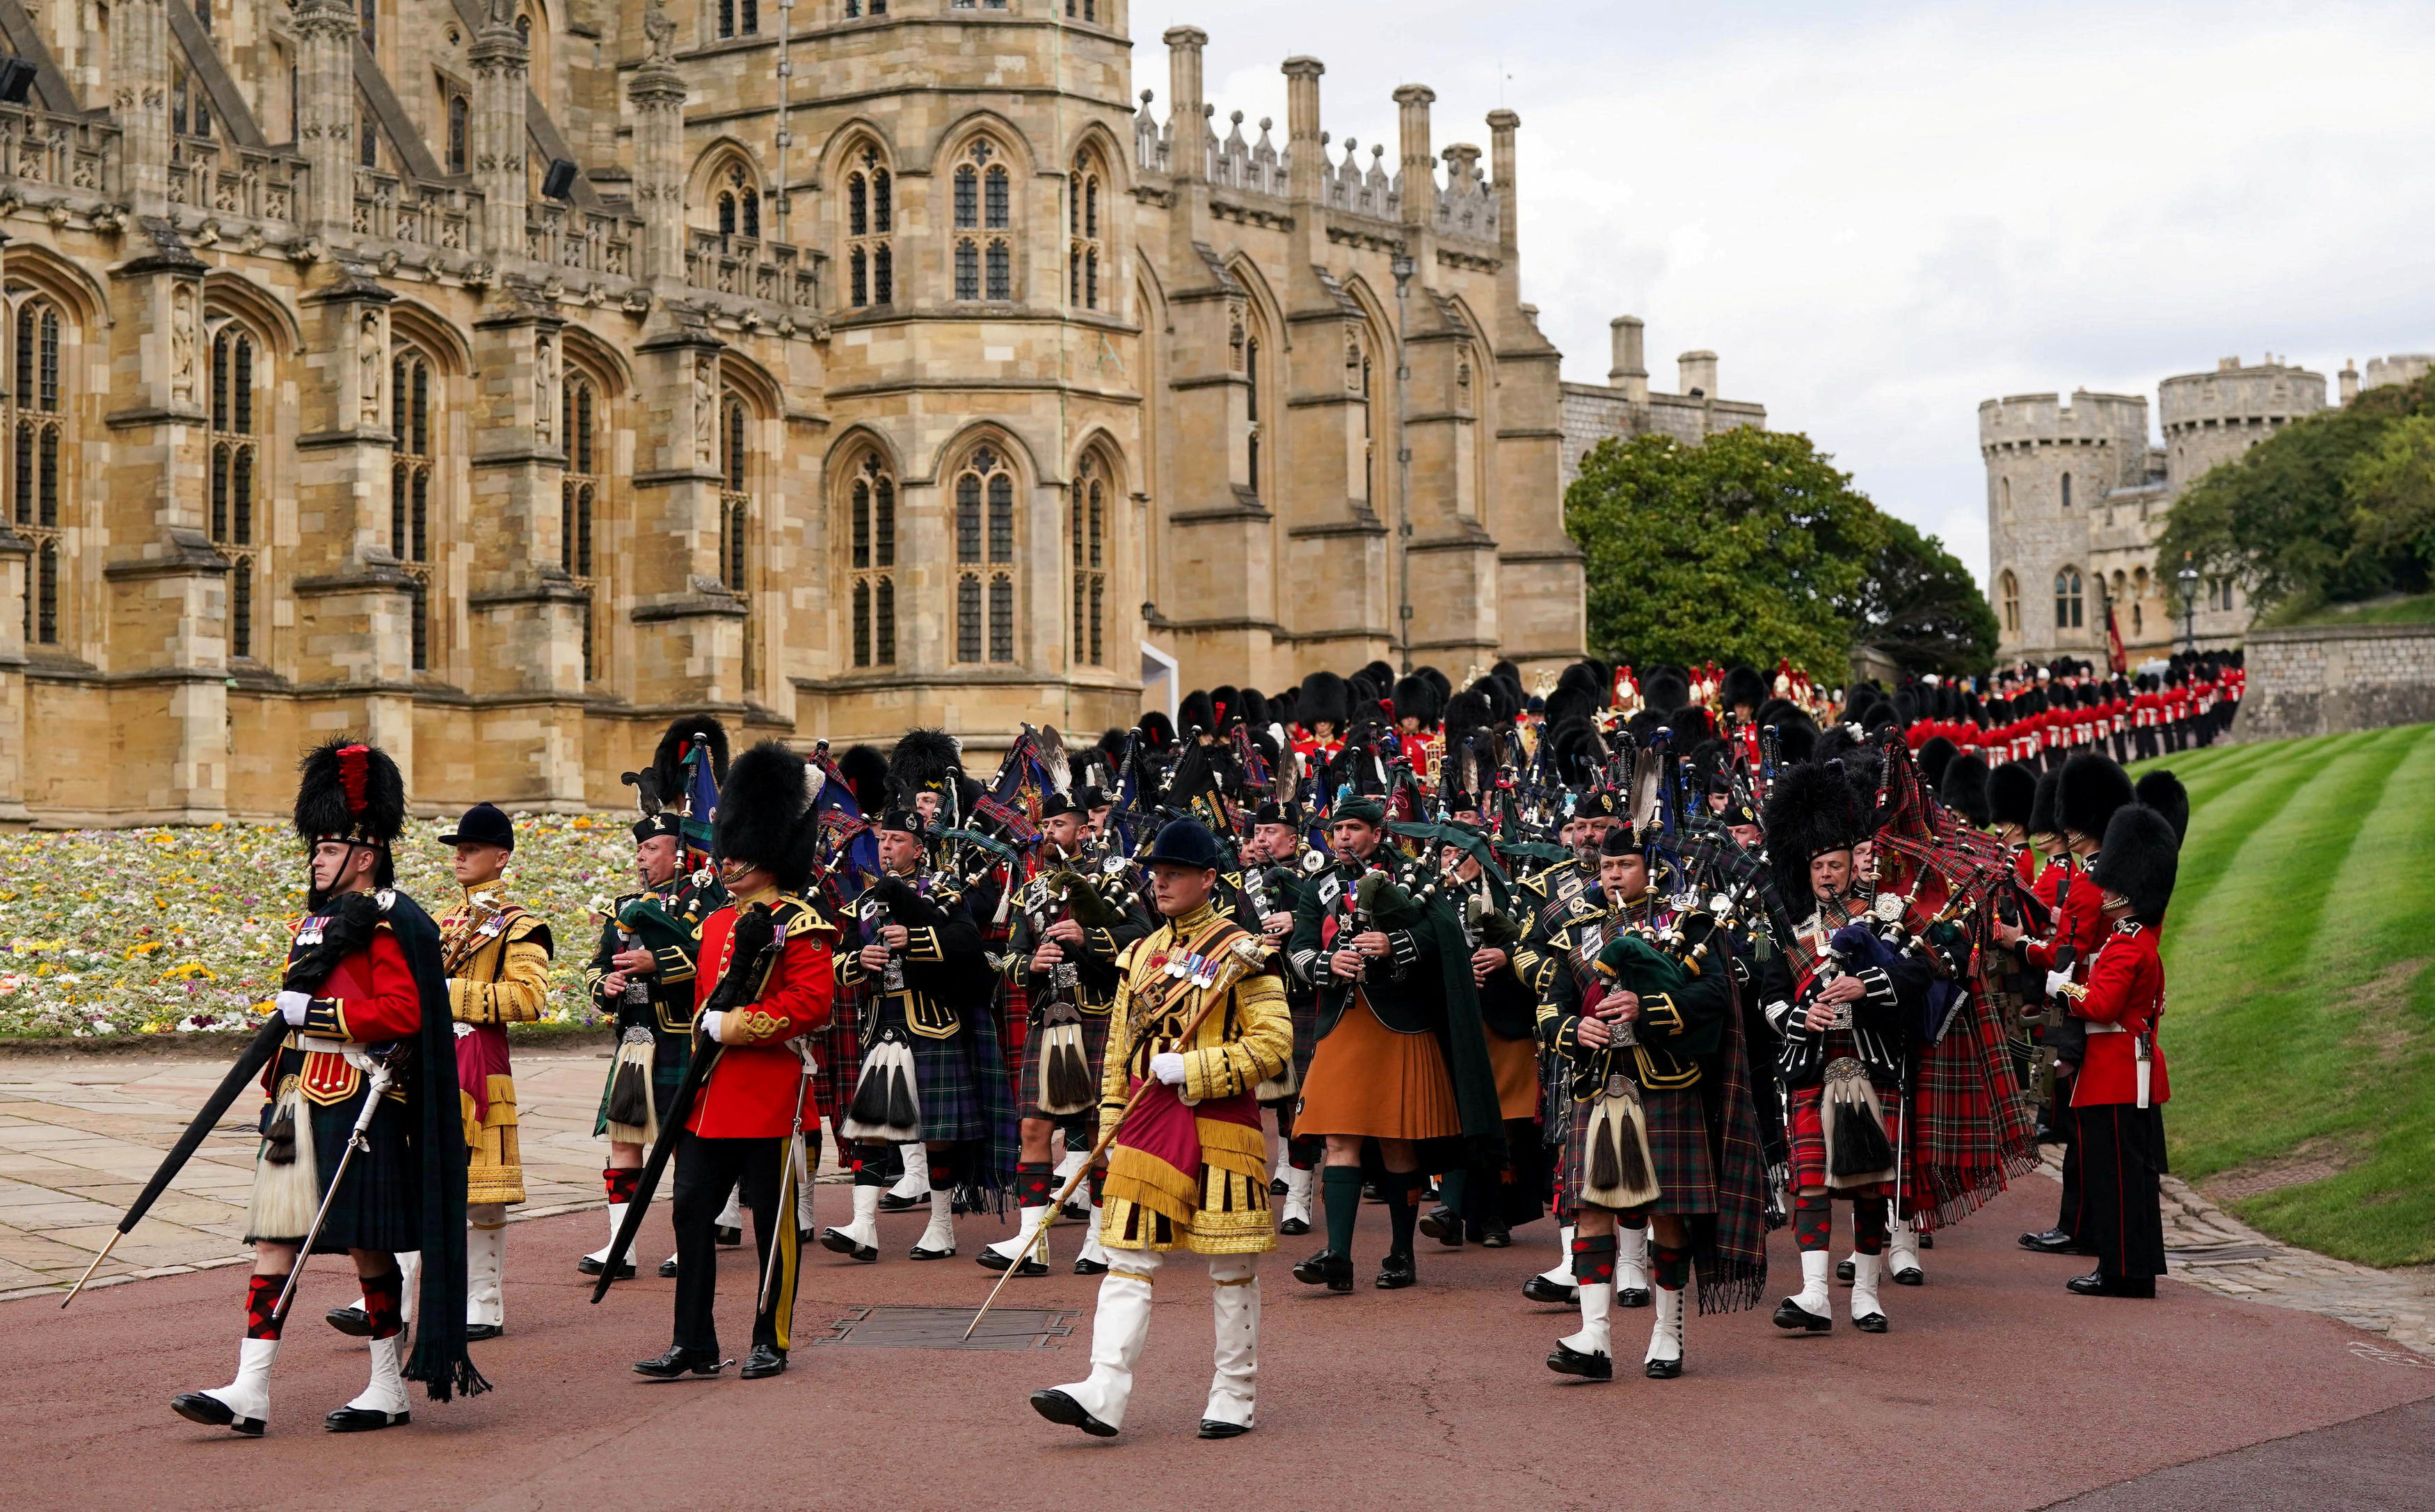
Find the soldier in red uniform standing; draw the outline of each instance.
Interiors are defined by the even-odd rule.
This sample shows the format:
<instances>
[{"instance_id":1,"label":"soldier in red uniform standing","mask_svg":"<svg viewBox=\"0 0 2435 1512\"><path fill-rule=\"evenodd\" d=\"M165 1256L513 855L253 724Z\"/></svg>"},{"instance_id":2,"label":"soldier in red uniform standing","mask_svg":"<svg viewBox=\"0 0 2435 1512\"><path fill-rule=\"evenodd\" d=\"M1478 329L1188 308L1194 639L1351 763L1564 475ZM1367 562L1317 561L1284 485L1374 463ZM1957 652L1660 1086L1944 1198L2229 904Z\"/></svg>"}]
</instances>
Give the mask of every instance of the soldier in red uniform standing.
<instances>
[{"instance_id":1,"label":"soldier in red uniform standing","mask_svg":"<svg viewBox=\"0 0 2435 1512\"><path fill-rule=\"evenodd\" d=\"M2087 1047L2071 1100L2082 1149L2082 1239L2097 1255L2098 1268L2066 1283L2079 1295L2153 1297L2155 1278L2166 1271L2159 1179L2167 1165L2161 1108L2170 1096L2165 1059L2155 1039L2165 1004L2166 980L2158 952L2160 928L2176 879L2180 838L2172 822L2159 810L2133 802L2114 814L2088 880L2099 891L2107 934L2083 981L2062 988L2069 1013L2087 1026Z\"/></svg>"},{"instance_id":2,"label":"soldier in red uniform standing","mask_svg":"<svg viewBox=\"0 0 2435 1512\"><path fill-rule=\"evenodd\" d=\"M717 1375L723 1367L714 1317L718 1211L738 1182L754 1222L758 1277L768 1277L776 1246L776 1284L757 1287L751 1350L741 1373L746 1380L772 1377L786 1370L800 1247L794 1194L818 1156L794 1166L795 1134L809 1130L816 1153L819 1116L802 1037L829 1023L834 993L830 949L835 931L802 897L815 871L819 836L803 759L771 740L736 759L719 794L712 841L731 902L702 921L697 982L696 1057L717 1057L701 1081L676 1150L672 1210L678 1250L674 1339L665 1354L635 1364L636 1372L658 1379Z\"/></svg>"}]
</instances>

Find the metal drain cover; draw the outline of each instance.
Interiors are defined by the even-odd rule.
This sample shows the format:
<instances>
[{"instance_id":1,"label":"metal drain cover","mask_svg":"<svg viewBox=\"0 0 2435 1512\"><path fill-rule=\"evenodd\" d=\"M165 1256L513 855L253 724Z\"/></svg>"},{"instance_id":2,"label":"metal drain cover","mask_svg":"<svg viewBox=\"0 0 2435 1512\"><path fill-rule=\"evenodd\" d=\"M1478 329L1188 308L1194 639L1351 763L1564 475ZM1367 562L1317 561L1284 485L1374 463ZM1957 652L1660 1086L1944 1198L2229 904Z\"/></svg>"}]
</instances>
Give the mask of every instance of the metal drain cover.
<instances>
[{"instance_id":1,"label":"metal drain cover","mask_svg":"<svg viewBox=\"0 0 2435 1512\"><path fill-rule=\"evenodd\" d=\"M1035 1309L993 1309L967 1341L963 1336L976 1309L900 1306L876 1306L855 1309L831 1323L832 1336L809 1341L815 1345L979 1350L1020 1350L1045 1348L1051 1340L1071 1336L1079 1313Z\"/></svg>"}]
</instances>

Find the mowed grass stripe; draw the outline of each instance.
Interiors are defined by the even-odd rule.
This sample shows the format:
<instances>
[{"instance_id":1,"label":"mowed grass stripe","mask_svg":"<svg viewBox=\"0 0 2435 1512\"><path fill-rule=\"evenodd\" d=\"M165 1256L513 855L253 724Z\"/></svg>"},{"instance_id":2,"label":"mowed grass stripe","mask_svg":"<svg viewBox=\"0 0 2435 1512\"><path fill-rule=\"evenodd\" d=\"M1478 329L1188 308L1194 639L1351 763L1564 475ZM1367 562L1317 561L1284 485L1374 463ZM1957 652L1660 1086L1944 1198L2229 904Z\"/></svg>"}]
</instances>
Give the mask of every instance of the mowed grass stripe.
<instances>
[{"instance_id":1,"label":"mowed grass stripe","mask_svg":"<svg viewBox=\"0 0 2435 1512\"><path fill-rule=\"evenodd\" d=\"M2293 996L2294 1032L2312 1034L2339 1054L2305 1057L2288 1126L2291 1144L2323 1142L2311 1152L2337 1164L2357 1161L2334 1177L2276 1189L2235 1204L2241 1215L2306 1246L2379 1265L2435 1260L2435 1106L2426 1094L2435 1059L2435 889L2426 885L2426 861L2435 855L2435 726L2386 732L2400 755L2336 872Z\"/></svg>"},{"instance_id":2,"label":"mowed grass stripe","mask_svg":"<svg viewBox=\"0 0 2435 1512\"><path fill-rule=\"evenodd\" d=\"M2190 773L2168 758L2152 765L2174 770L2190 793L2192 820L2180 862L2174 905L2164 934L2168 961L2185 933L2206 930L2213 926L2207 902L2219 885L2236 873L2235 859L2271 826L2299 792L2282 765L2271 765L2221 782L2205 767ZM2211 940L2201 959L2213 959L2220 947ZM2358 737L2344 736L2333 740L2355 742Z\"/></svg>"},{"instance_id":3,"label":"mowed grass stripe","mask_svg":"<svg viewBox=\"0 0 2435 1512\"><path fill-rule=\"evenodd\" d=\"M2303 991L2305 968L2341 857L2346 855L2408 746L2378 735L2335 737L2286 764L2261 769L2195 815L2184 876L2196 892L2177 895L2164 931L2171 999L2163 1033L2169 1059L2177 1050L2197 1074L2167 1117L2177 1166L2198 1177L2287 1151L2295 1141L2294 1081L2325 1087L2338 1081L2350 1057L2345 1047L2325 1033L2295 1033L2316 1015Z\"/></svg>"}]
</instances>

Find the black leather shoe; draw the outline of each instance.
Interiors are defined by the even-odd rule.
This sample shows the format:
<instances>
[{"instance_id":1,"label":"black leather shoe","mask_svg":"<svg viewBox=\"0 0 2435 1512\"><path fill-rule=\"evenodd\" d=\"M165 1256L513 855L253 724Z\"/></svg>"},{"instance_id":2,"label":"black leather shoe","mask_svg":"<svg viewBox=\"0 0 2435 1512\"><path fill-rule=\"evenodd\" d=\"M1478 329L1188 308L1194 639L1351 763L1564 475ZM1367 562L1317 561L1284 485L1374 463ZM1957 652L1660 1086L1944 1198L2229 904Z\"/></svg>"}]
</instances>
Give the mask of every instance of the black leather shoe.
<instances>
[{"instance_id":1,"label":"black leather shoe","mask_svg":"<svg viewBox=\"0 0 2435 1512\"><path fill-rule=\"evenodd\" d=\"M226 1427L242 1435L261 1437L267 1426L262 1419L239 1417L224 1402L204 1393L185 1393L173 1399L171 1409L183 1418L202 1425Z\"/></svg>"},{"instance_id":2,"label":"black leather shoe","mask_svg":"<svg viewBox=\"0 0 2435 1512\"><path fill-rule=\"evenodd\" d=\"M899 1197L890 1191L883 1194L878 1200L878 1210L883 1212L898 1212L929 1206L930 1196L927 1192L913 1197Z\"/></svg>"},{"instance_id":3,"label":"black leather shoe","mask_svg":"<svg viewBox=\"0 0 2435 1512\"><path fill-rule=\"evenodd\" d=\"M1280 1196L1287 1194L1289 1189L1286 1180L1283 1177L1273 1177L1269 1185L1269 1192L1272 1196Z\"/></svg>"},{"instance_id":4,"label":"black leather shoe","mask_svg":"<svg viewBox=\"0 0 2435 1512\"><path fill-rule=\"evenodd\" d=\"M1935 1246L1935 1235L1931 1232L1921 1232L1916 1236L1917 1247L1923 1249L1932 1249Z\"/></svg>"},{"instance_id":5,"label":"black leather shoe","mask_svg":"<svg viewBox=\"0 0 2435 1512\"><path fill-rule=\"evenodd\" d=\"M1448 1208L1442 1206L1425 1211L1416 1222L1421 1234L1439 1241L1447 1247L1460 1247L1464 1238L1464 1222Z\"/></svg>"},{"instance_id":6,"label":"black leather shoe","mask_svg":"<svg viewBox=\"0 0 2435 1512\"><path fill-rule=\"evenodd\" d=\"M371 1337L371 1324L364 1309L354 1305L330 1309L325 1314L325 1321L335 1330L350 1337L366 1338Z\"/></svg>"},{"instance_id":7,"label":"black leather shoe","mask_svg":"<svg viewBox=\"0 0 2435 1512\"><path fill-rule=\"evenodd\" d=\"M722 1247L737 1247L743 1244L743 1232L740 1227L720 1227L716 1229L716 1244Z\"/></svg>"},{"instance_id":8,"label":"black leather shoe","mask_svg":"<svg viewBox=\"0 0 2435 1512\"><path fill-rule=\"evenodd\" d=\"M909 1258L914 1261L934 1261L953 1258L957 1251L953 1246L941 1250L927 1249L917 1244L908 1250Z\"/></svg>"},{"instance_id":9,"label":"black leather shoe","mask_svg":"<svg viewBox=\"0 0 2435 1512\"><path fill-rule=\"evenodd\" d=\"M1310 1232L1310 1226L1307 1221L1298 1217L1288 1217L1280 1222L1278 1231L1283 1236L1301 1236Z\"/></svg>"},{"instance_id":10,"label":"black leather shoe","mask_svg":"<svg viewBox=\"0 0 2435 1512\"><path fill-rule=\"evenodd\" d=\"M1088 1222L1091 1217L1091 1209L1086 1201L1069 1201L1062 1207L1062 1215L1064 1220L1071 1222Z\"/></svg>"},{"instance_id":11,"label":"black leather shoe","mask_svg":"<svg viewBox=\"0 0 2435 1512\"><path fill-rule=\"evenodd\" d=\"M1578 1304L1578 1287L1550 1282L1544 1274L1534 1274L1524 1284L1522 1289L1527 1299L1543 1304L1573 1306Z\"/></svg>"},{"instance_id":12,"label":"black leather shoe","mask_svg":"<svg viewBox=\"0 0 2435 1512\"><path fill-rule=\"evenodd\" d=\"M1924 1286L1925 1282L1924 1271L1921 1267L1915 1265L1892 1272L1891 1279L1895 1284L1913 1287Z\"/></svg>"},{"instance_id":13,"label":"black leather shoe","mask_svg":"<svg viewBox=\"0 0 2435 1512\"><path fill-rule=\"evenodd\" d=\"M1382 1259L1380 1269L1374 1282L1377 1289L1388 1290L1407 1288L1417 1283L1417 1272L1413 1255L1390 1252Z\"/></svg>"},{"instance_id":14,"label":"black leather shoe","mask_svg":"<svg viewBox=\"0 0 2435 1512\"><path fill-rule=\"evenodd\" d=\"M1049 1265L1036 1258L1037 1248L1027 1250L1019 1263L1002 1252L985 1246L976 1257L976 1263L983 1267L997 1272L1003 1272L1012 1268L1017 1276L1025 1278L1044 1277L1049 1273ZM916 1251L915 1258L923 1258L921 1251Z\"/></svg>"},{"instance_id":15,"label":"black leather shoe","mask_svg":"<svg viewBox=\"0 0 2435 1512\"><path fill-rule=\"evenodd\" d=\"M605 1267L601 1262L588 1254L578 1259L578 1269L579 1273L588 1276L599 1276ZM638 1273L636 1265L630 1256L620 1263L614 1279L620 1280L635 1279Z\"/></svg>"},{"instance_id":16,"label":"black leather shoe","mask_svg":"<svg viewBox=\"0 0 2435 1512\"><path fill-rule=\"evenodd\" d=\"M1073 1273L1078 1276L1086 1277L1105 1276L1111 1268L1107 1263L1078 1257L1073 1265Z\"/></svg>"},{"instance_id":17,"label":"black leather shoe","mask_svg":"<svg viewBox=\"0 0 2435 1512\"><path fill-rule=\"evenodd\" d=\"M787 1368L788 1361L786 1353L771 1346L755 1344L740 1372L740 1378L747 1380L757 1380L783 1374Z\"/></svg>"},{"instance_id":18,"label":"black leather shoe","mask_svg":"<svg viewBox=\"0 0 2435 1512\"><path fill-rule=\"evenodd\" d=\"M674 1279L679 1273L678 1260L672 1257L661 1263L657 1270L658 1275L663 1279Z\"/></svg>"},{"instance_id":19,"label":"black leather shoe","mask_svg":"<svg viewBox=\"0 0 2435 1512\"><path fill-rule=\"evenodd\" d=\"M1838 1281L1848 1284L1853 1280L1856 1273L1855 1262L1848 1258L1838 1263L1835 1268L1835 1275Z\"/></svg>"},{"instance_id":20,"label":"black leather shoe","mask_svg":"<svg viewBox=\"0 0 2435 1512\"><path fill-rule=\"evenodd\" d=\"M1832 1326L1832 1317L1809 1313L1790 1297L1786 1297L1780 1303L1773 1315L1774 1325L1780 1329L1819 1333L1829 1332Z\"/></svg>"},{"instance_id":21,"label":"black leather shoe","mask_svg":"<svg viewBox=\"0 0 2435 1512\"><path fill-rule=\"evenodd\" d=\"M1203 1439L1225 1439L1242 1435L1250 1432L1250 1426L1205 1418L1200 1424L1198 1436Z\"/></svg>"},{"instance_id":22,"label":"black leather shoe","mask_svg":"<svg viewBox=\"0 0 2435 1512\"><path fill-rule=\"evenodd\" d=\"M1882 1312L1853 1318L1853 1327L1859 1332L1874 1334L1885 1334L1889 1330L1889 1319Z\"/></svg>"},{"instance_id":23,"label":"black leather shoe","mask_svg":"<svg viewBox=\"0 0 2435 1512\"><path fill-rule=\"evenodd\" d=\"M1551 1371L1588 1380L1604 1382L1613 1380L1613 1364L1611 1355L1582 1352L1572 1349L1560 1340L1545 1362Z\"/></svg>"},{"instance_id":24,"label":"black leather shoe","mask_svg":"<svg viewBox=\"0 0 2435 1512\"><path fill-rule=\"evenodd\" d=\"M874 1246L860 1244L840 1229L833 1228L822 1230L820 1242L823 1247L833 1252L847 1255L857 1262L875 1263L878 1259L878 1251Z\"/></svg>"},{"instance_id":25,"label":"black leather shoe","mask_svg":"<svg viewBox=\"0 0 2435 1512\"><path fill-rule=\"evenodd\" d=\"M465 1331L465 1337L468 1342L477 1342L494 1339L503 1336L503 1326L492 1324L467 1324Z\"/></svg>"},{"instance_id":26,"label":"black leather shoe","mask_svg":"<svg viewBox=\"0 0 2435 1512\"><path fill-rule=\"evenodd\" d=\"M1353 1290L1354 1268L1351 1257L1324 1249L1294 1264L1292 1271L1294 1278L1304 1284L1323 1285L1333 1293L1349 1293Z\"/></svg>"},{"instance_id":27,"label":"black leather shoe","mask_svg":"<svg viewBox=\"0 0 2435 1512\"><path fill-rule=\"evenodd\" d=\"M389 1427L406 1425L410 1422L410 1411L389 1413L379 1410L343 1406L326 1415L324 1424L326 1430L335 1433L356 1433L376 1431Z\"/></svg>"},{"instance_id":28,"label":"black leather shoe","mask_svg":"<svg viewBox=\"0 0 2435 1512\"><path fill-rule=\"evenodd\" d=\"M1652 1296L1649 1290L1643 1288L1619 1288L1615 1295L1615 1306L1626 1309L1647 1308L1651 1305Z\"/></svg>"},{"instance_id":29,"label":"black leather shoe","mask_svg":"<svg viewBox=\"0 0 2435 1512\"><path fill-rule=\"evenodd\" d=\"M1510 1228L1500 1224L1494 1227L1479 1226L1478 1241L1483 1247L1496 1249L1511 1247L1512 1242Z\"/></svg>"},{"instance_id":30,"label":"black leather shoe","mask_svg":"<svg viewBox=\"0 0 2435 1512\"><path fill-rule=\"evenodd\" d=\"M2025 1233L2019 1236L2018 1243L2021 1247L2036 1252L2051 1254L2093 1254L2093 1248L2081 1244L2075 1235L2057 1228L2035 1233Z\"/></svg>"},{"instance_id":31,"label":"black leather shoe","mask_svg":"<svg viewBox=\"0 0 2435 1512\"><path fill-rule=\"evenodd\" d=\"M1075 1427L1094 1436L1112 1437L1117 1434L1117 1429L1099 1420L1087 1412L1080 1403L1063 1391L1051 1388L1035 1391L1029 1399L1032 1406L1045 1419L1066 1426Z\"/></svg>"},{"instance_id":32,"label":"black leather shoe","mask_svg":"<svg viewBox=\"0 0 2435 1512\"><path fill-rule=\"evenodd\" d=\"M725 1365L716 1350L700 1350L673 1346L661 1356L634 1363L632 1368L636 1373L657 1380L674 1380L689 1374L699 1377L717 1377Z\"/></svg>"},{"instance_id":33,"label":"black leather shoe","mask_svg":"<svg viewBox=\"0 0 2435 1512\"><path fill-rule=\"evenodd\" d=\"M1684 1365L1683 1359L1679 1357L1672 1360L1649 1359L1644 1361L1644 1374L1649 1380L1667 1380L1679 1378L1683 1374Z\"/></svg>"},{"instance_id":34,"label":"black leather shoe","mask_svg":"<svg viewBox=\"0 0 2435 1512\"><path fill-rule=\"evenodd\" d=\"M2081 1296L2152 1298L2155 1294L2153 1278L2111 1277L2099 1271L2070 1279L2065 1284L2068 1290Z\"/></svg>"}]
</instances>

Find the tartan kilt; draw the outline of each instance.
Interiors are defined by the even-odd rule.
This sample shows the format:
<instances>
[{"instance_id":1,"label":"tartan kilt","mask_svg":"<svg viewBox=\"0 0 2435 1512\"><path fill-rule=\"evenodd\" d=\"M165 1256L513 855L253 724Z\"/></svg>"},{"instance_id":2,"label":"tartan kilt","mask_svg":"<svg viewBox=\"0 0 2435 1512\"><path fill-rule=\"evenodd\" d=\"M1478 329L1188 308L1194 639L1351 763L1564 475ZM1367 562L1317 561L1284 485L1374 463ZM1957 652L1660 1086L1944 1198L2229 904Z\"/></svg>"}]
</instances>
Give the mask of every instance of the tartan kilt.
<instances>
[{"instance_id":1,"label":"tartan kilt","mask_svg":"<svg viewBox=\"0 0 2435 1512\"><path fill-rule=\"evenodd\" d=\"M1093 1130L1098 1122L1097 1102L1079 1113L1060 1116L1049 1114L1040 1108L1038 1100L1041 1070L1038 1060L1046 1030L1036 1014L1028 1022L1025 1039L1020 1051L1015 1091L1018 1119L1045 1119L1071 1130ZM1084 1054L1089 1065L1093 1088L1099 1088L1112 1021L1112 1010L1096 1013L1082 1012L1079 1017Z\"/></svg>"},{"instance_id":2,"label":"tartan kilt","mask_svg":"<svg viewBox=\"0 0 2435 1512\"><path fill-rule=\"evenodd\" d=\"M832 1126L841 1123L860 1074L861 1053L857 1024L858 1013L840 1010L827 1026L813 1032L811 1038L819 1069L812 1079L817 1102Z\"/></svg>"},{"instance_id":3,"label":"tartan kilt","mask_svg":"<svg viewBox=\"0 0 2435 1512\"><path fill-rule=\"evenodd\" d=\"M1664 1215L1690 1215L1718 1211L1718 1192L1703 1100L1696 1087L1680 1091L1643 1091L1641 1096L1654 1174L1662 1192L1658 1200L1640 1211ZM1563 1159L1562 1188L1567 1211L1578 1211L1588 1153L1593 1100L1574 1100L1570 1108Z\"/></svg>"},{"instance_id":4,"label":"tartan kilt","mask_svg":"<svg viewBox=\"0 0 2435 1512\"><path fill-rule=\"evenodd\" d=\"M692 1034L669 1034L653 1023L652 1098L659 1121L665 1126L675 1096L690 1062ZM604 1083L596 1116L595 1137L607 1135L609 1125L606 1108L616 1068L613 1057Z\"/></svg>"},{"instance_id":5,"label":"tartan kilt","mask_svg":"<svg viewBox=\"0 0 2435 1512\"><path fill-rule=\"evenodd\" d=\"M407 1103L385 1096L366 1130L367 1147L355 1153L314 1246L313 1254L342 1254L356 1248L395 1253L422 1249L423 1163L410 1131L414 1123ZM318 1197L329 1199L332 1180L346 1151L367 1088L360 1086L354 1095L336 1105L305 1104L319 1183ZM303 1234L245 1235L245 1244L264 1239L299 1243ZM276 1105L266 1100L259 1125L267 1136Z\"/></svg>"},{"instance_id":6,"label":"tartan kilt","mask_svg":"<svg viewBox=\"0 0 2435 1512\"><path fill-rule=\"evenodd\" d=\"M941 1040L908 1033L915 1068L922 1139L928 1143L986 1140L991 1133L981 1107L978 1077L970 1060L968 1036L962 1033ZM966 1012L986 1012L986 1006L976 1006Z\"/></svg>"},{"instance_id":7,"label":"tartan kilt","mask_svg":"<svg viewBox=\"0 0 2435 1512\"><path fill-rule=\"evenodd\" d=\"M1792 1192L1796 1194L1805 1189L1823 1189L1829 1177L1822 1111L1823 1085L1791 1090L1787 1124L1788 1161ZM1880 1088L1875 1092L1882 1106L1890 1140L1896 1126L1900 1108L1900 1095ZM1836 1191L1830 1194L1840 1197L1893 1196L1894 1182L1881 1182L1869 1186Z\"/></svg>"}]
</instances>

